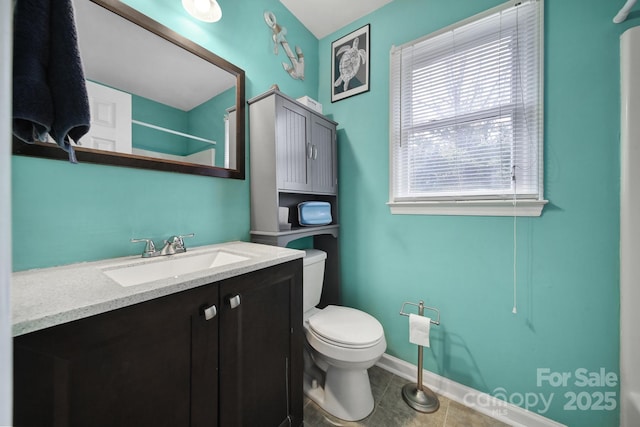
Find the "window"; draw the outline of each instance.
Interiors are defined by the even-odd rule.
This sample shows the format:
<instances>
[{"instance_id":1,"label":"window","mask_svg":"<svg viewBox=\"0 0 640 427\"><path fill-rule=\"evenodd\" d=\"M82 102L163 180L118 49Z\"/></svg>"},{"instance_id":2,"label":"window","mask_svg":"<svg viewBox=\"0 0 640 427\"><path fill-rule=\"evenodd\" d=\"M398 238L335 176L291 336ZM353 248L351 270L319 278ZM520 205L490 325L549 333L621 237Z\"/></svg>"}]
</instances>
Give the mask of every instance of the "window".
<instances>
[{"instance_id":1,"label":"window","mask_svg":"<svg viewBox=\"0 0 640 427\"><path fill-rule=\"evenodd\" d=\"M509 2L421 39L391 50L390 99L391 129L390 148L390 207L392 213L480 215L540 215L543 206L542 133L542 0Z\"/></svg>"}]
</instances>

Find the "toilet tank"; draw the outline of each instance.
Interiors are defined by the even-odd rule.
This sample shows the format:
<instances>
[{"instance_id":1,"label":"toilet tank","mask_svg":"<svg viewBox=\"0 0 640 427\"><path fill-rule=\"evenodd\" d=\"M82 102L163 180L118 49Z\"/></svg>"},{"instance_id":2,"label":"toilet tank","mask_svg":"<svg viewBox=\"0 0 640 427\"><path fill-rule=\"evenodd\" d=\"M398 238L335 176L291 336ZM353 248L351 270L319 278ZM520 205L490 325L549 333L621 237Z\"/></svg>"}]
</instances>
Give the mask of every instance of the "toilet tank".
<instances>
[{"instance_id":1,"label":"toilet tank","mask_svg":"<svg viewBox=\"0 0 640 427\"><path fill-rule=\"evenodd\" d=\"M322 292L326 254L325 252L315 249L307 249L303 262L303 313L313 308L319 304Z\"/></svg>"}]
</instances>

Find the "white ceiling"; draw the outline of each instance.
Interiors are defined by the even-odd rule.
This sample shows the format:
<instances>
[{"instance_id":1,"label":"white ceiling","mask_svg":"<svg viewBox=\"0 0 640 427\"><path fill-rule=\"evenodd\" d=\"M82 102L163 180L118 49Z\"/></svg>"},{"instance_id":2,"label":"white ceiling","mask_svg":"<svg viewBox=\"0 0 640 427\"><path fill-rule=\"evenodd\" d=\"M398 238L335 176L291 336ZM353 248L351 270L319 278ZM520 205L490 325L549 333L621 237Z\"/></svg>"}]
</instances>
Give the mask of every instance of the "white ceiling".
<instances>
[{"instance_id":1,"label":"white ceiling","mask_svg":"<svg viewBox=\"0 0 640 427\"><path fill-rule=\"evenodd\" d=\"M319 39L321 39L356 20L391 2L393 0L280 0L283 5Z\"/></svg>"}]
</instances>

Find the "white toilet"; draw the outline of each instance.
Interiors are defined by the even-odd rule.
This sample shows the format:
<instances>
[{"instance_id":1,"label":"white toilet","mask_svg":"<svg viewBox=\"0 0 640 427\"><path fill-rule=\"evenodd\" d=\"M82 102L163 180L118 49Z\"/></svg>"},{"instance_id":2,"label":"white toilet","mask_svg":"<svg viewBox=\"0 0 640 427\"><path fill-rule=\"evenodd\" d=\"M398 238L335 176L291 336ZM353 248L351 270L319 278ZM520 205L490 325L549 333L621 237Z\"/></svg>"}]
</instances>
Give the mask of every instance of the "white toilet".
<instances>
[{"instance_id":1,"label":"white toilet","mask_svg":"<svg viewBox=\"0 0 640 427\"><path fill-rule=\"evenodd\" d=\"M303 320L306 339L305 354L304 393L327 412L343 420L354 421L363 419L373 411L374 405L367 369L373 366L386 350L386 342L382 325L372 316L357 309L330 305L321 310L315 307L320 301L323 283L326 253L315 249L308 249L304 258L303 279Z\"/></svg>"}]
</instances>

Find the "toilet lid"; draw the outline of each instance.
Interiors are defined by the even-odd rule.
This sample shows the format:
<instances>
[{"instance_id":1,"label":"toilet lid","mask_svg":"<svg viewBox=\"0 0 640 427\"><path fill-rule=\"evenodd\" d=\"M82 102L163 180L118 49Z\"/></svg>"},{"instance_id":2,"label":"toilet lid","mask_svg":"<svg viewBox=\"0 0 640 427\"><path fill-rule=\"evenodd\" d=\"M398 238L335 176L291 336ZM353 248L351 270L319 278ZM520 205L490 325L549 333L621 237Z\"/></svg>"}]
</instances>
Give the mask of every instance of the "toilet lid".
<instances>
[{"instance_id":1,"label":"toilet lid","mask_svg":"<svg viewBox=\"0 0 640 427\"><path fill-rule=\"evenodd\" d=\"M326 340L349 346L368 346L377 343L383 336L383 330L382 326L375 318L368 314L358 310L346 307L336 306L330 305L308 319L310 329L315 333Z\"/></svg>"}]
</instances>

